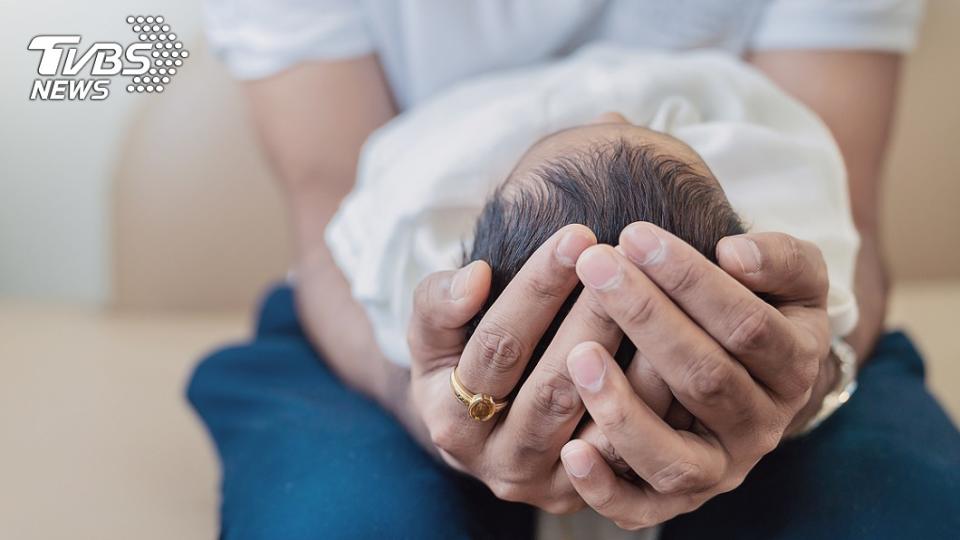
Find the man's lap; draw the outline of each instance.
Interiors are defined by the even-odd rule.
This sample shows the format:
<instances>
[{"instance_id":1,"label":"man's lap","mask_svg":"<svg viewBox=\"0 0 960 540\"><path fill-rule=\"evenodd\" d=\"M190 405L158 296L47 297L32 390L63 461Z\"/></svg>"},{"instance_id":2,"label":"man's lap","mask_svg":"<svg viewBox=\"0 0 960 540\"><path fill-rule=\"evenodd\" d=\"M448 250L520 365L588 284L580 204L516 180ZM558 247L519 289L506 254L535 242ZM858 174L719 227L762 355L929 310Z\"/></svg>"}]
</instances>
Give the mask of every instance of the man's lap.
<instances>
[{"instance_id":1,"label":"man's lap","mask_svg":"<svg viewBox=\"0 0 960 540\"><path fill-rule=\"evenodd\" d=\"M207 425L219 451L223 467L222 519L224 538L304 538L385 534L418 537L455 537L499 534L493 527L509 523L523 536L529 536L533 518L525 506L496 502L485 488L438 465L379 406L341 385L310 348L297 321L289 288L273 290L262 307L255 341L216 352L201 363L192 379L188 395ZM893 333L884 338L875 357L861 375L861 388L852 400L810 437L786 444L762 461L740 489L712 500L697 512L670 522L664 530L665 537L729 536L766 538L857 537L912 532L928 537L957 529L960 512L954 494L960 487L960 436L923 387L922 363L905 336Z\"/></svg>"},{"instance_id":2,"label":"man's lap","mask_svg":"<svg viewBox=\"0 0 960 540\"><path fill-rule=\"evenodd\" d=\"M849 402L808 437L785 443L761 461L738 489L710 500L696 512L675 519L664 527L662 539L696 538L703 536L768 539L851 538L954 538L960 528L960 434L924 386L923 362L905 334L892 332L881 339L872 358L859 375L860 387Z\"/></svg>"},{"instance_id":3,"label":"man's lap","mask_svg":"<svg viewBox=\"0 0 960 540\"><path fill-rule=\"evenodd\" d=\"M528 507L497 501L483 486L441 466L417 446L396 421L373 402L343 386L312 351L297 323L289 288L272 292L263 305L254 342L217 351L198 365L187 394L206 424L219 452L223 470L222 517L223 538L279 538L292 539L375 536L427 538L432 537L455 538L499 535L498 524L478 521L496 514L527 538L533 526L533 514Z\"/></svg>"}]
</instances>

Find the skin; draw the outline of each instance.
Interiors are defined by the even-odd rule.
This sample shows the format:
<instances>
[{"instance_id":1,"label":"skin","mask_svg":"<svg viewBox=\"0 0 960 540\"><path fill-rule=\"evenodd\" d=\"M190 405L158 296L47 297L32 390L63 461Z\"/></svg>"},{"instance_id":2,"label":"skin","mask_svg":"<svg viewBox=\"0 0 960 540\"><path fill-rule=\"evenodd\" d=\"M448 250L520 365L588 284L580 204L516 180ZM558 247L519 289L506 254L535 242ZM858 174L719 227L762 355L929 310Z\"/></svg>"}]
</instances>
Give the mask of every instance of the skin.
<instances>
[{"instance_id":1,"label":"skin","mask_svg":"<svg viewBox=\"0 0 960 540\"><path fill-rule=\"evenodd\" d=\"M435 446L418 412L449 403L450 392L417 394L415 407L407 372L391 365L375 347L371 327L325 247L322 229L352 185L360 146L368 134L396 114L376 56L336 62L310 62L246 86L259 132L287 197L297 241L298 307L311 340L345 383L368 395L390 410L428 450L452 455L442 447L459 445L457 429L472 429L476 441L484 436L459 408L460 421L434 431ZM863 359L880 331L887 292L877 239L879 175L895 99L900 56L873 52L814 51L777 51L748 55L748 60L821 116L837 140L847 164L854 218L863 240L855 278L862 319L850 340ZM450 461L480 478L506 499L527 501L553 511L568 511L589 502L602 514L629 528L694 508L702 499L682 490L698 483L666 489L669 504L650 493L631 494L616 490L608 471L592 452L598 449L614 464L637 453L624 441L616 449L597 427L583 432L563 450L564 460L571 462L582 452L593 465L585 476L570 475L552 449L555 439L536 430L538 425L563 426L578 402L623 404L612 416L644 421L653 442L674 443L678 440L647 417L635 415L636 399L611 392L624 386L610 374L597 394L586 392L582 387L547 383L524 400L531 404L522 411L511 406L512 451L498 455L490 451L503 448L487 441L473 448L469 462ZM806 278L817 273L820 256L786 235L749 235L745 238L725 240L721 246L720 261L730 280L706 297L733 300L743 287L753 292L766 291L776 298L779 317L823 311L810 305L820 285ZM458 280L458 300L452 300L453 272L432 275L418 288L417 313L411 331L411 344L420 352L415 371L429 388L430 375L464 348L460 327L479 307L489 285L489 270L478 265ZM776 405L766 383L749 393L763 405L743 420L768 436L749 442L730 432L712 446L690 441L690 456L701 458L711 476L679 475L714 485L707 493L735 486L756 457L771 446L799 400L780 397ZM593 249L589 232L575 227L558 232L528 264L531 270L502 296L523 305L526 293L540 299L541 313L526 312L529 319L550 320L554 315L550 289L545 289L538 271L556 271L550 282L562 292L579 275L571 257L584 243ZM598 294L585 294L579 310L582 328L564 330L593 350L608 343L614 310L608 315ZM791 369L809 370L809 350L776 357L800 330L786 331L782 319L771 317L745 335L768 338L756 351L767 350ZM788 431L810 416L837 377L831 362L821 361L808 400L790 422ZM490 393L512 369L472 374L468 388ZM693 297L701 318L722 320L727 310ZM624 296L648 294L651 287L633 290L642 281L634 271L656 281L635 263ZM641 358L645 380L676 380L656 369L655 358ZM720 368L741 373L749 363L731 353ZM646 403L654 412L665 411L668 425L675 426L669 407L646 394ZM555 254L566 234L574 235L563 258ZM690 313L693 307L682 308L668 289L660 299ZM543 374L558 381L572 380L569 370ZM511 347L496 347L491 358L502 358ZM703 426L716 424L712 418L697 418ZM750 253L759 254L758 265L745 257ZM669 248L663 265L674 264ZM552 348L574 348L564 341ZM695 257L689 259L690 268L699 267ZM734 248L747 246L742 258ZM651 471L638 462L637 471ZM513 336L517 344L529 337Z\"/></svg>"},{"instance_id":2,"label":"skin","mask_svg":"<svg viewBox=\"0 0 960 540\"><path fill-rule=\"evenodd\" d=\"M532 503L551 512L575 511L583 500L602 513L611 494L618 494L618 504L635 506L641 492L659 490L664 496L644 498L653 510L631 511L629 522L614 509L612 518L626 528L649 526L679 513L679 500L695 505L739 484L758 459L775 447L808 398L828 350L830 336L826 311L827 271L815 245L793 240L786 241L815 264L797 277L802 292L774 308L737 280L737 271L746 279L760 269L759 242L772 247L786 235L746 235L724 239L718 247L719 269L690 246L651 224L637 223L625 229L618 247L598 246L590 230L578 225L563 228L538 250L492 306L464 346L462 326L481 308L489 288L490 268L480 260L451 276L442 272L424 281L414 296L418 303L409 335L413 353L412 392L433 441L449 464L483 479L500 498ZM610 112L588 126L564 130L537 143L523 156L513 177L525 182L526 171L575 149L619 138L680 158L711 179L710 171L693 150L674 138L629 124L622 116ZM456 367L464 385L502 399L512 393L549 321L538 314L555 312L580 280L590 289L577 301L509 409L487 424L470 421L449 388L450 371ZM640 351L624 374L613 358L624 332ZM651 487L642 487L617 477L614 473L632 471ZM571 443L586 405L593 419ZM517 464L510 476L499 476L504 459ZM664 420L675 396L679 403L672 424ZM570 486L556 472L563 468L569 474ZM545 455L562 457L562 464L543 459ZM607 379L584 380L610 370Z\"/></svg>"},{"instance_id":3,"label":"skin","mask_svg":"<svg viewBox=\"0 0 960 540\"><path fill-rule=\"evenodd\" d=\"M676 430L660 419L638 395L616 365L607 349L592 341L580 344L567 356L567 365L585 405L602 432L646 485L636 485L616 478L597 451L581 440L567 442L561 455L572 483L586 502L627 529L647 527L699 506L713 496L737 487L758 459L776 447L793 419L808 400L822 361L826 358L829 329L825 310L827 285L825 265L813 244L794 244L816 265L799 277L792 297L781 289L777 295L785 301L775 308L758 299L746 286L766 261L745 261L736 242L782 244L783 235L745 235L724 239L718 249L720 268L710 266L702 256L680 240L653 225L640 222L627 227L621 235L619 251L609 246L596 246L584 252L577 264L578 275L646 358L681 403L696 419L688 430Z\"/></svg>"},{"instance_id":4,"label":"skin","mask_svg":"<svg viewBox=\"0 0 960 540\"><path fill-rule=\"evenodd\" d=\"M760 256L756 267L748 256L740 257L740 273L730 257L740 239L725 239L717 249L721 267L750 290L768 292L780 301L776 308L795 330L771 330L776 316L759 318L766 324L749 323L745 334L738 325L730 334L717 327L720 310L703 311L707 298L681 294L695 290L698 280L678 280L674 277L698 273L681 265L670 254L680 250L663 231L653 232L665 246L660 256L650 260L645 252L602 253L603 247L592 248L581 259L577 267L588 288L590 272L639 277L635 270L614 255L626 254L634 265L719 342L739 336L732 345L746 345L745 350L723 346L766 390L766 396L750 389L721 354L710 355L715 360L695 362L684 378L667 378L672 364L664 361L659 370L679 399L697 417L696 428L686 432L671 431L636 398L631 398L623 376L612 369L602 347L587 342L568 356L568 366L586 406L616 448L648 483L642 488L616 477L594 445L575 440L564 446L562 458L578 493L598 512L627 530L651 526L698 507L712 496L737 487L750 469L770 448L771 435L790 433L814 413L836 376L835 364L823 361L805 402L776 388L781 384L756 372L746 353L767 352L757 357L786 359L777 365L788 371L795 370L794 382L802 381L816 351L807 345L783 356L774 354L774 342L786 343L789 333L817 335L815 321L826 285L812 276L822 273L822 259L808 247L788 238L752 238ZM848 169L854 219L862 241L855 276L855 289L862 313L858 326L847 339L864 361L877 339L885 312L887 285L878 242L879 177L895 101L900 56L880 53L781 51L750 55L750 60L776 82L819 113L836 138ZM712 401L719 407L726 403L730 414L742 411L747 431L738 437L733 426L710 425L710 408L699 414L691 403ZM630 293L621 289L629 279L625 278L610 290L601 287L600 294L609 294L612 303ZM631 310L624 308L617 320L629 321ZM633 229L651 226L635 223ZM628 323L623 328L633 338Z\"/></svg>"}]
</instances>

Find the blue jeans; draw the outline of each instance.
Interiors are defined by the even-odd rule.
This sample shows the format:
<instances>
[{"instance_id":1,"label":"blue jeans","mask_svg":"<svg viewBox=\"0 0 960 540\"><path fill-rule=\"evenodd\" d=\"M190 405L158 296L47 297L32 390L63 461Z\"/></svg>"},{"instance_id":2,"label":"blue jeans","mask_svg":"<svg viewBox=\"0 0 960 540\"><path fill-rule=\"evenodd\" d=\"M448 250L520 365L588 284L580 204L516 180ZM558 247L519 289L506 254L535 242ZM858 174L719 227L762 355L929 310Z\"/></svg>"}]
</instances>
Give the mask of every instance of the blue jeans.
<instances>
[{"instance_id":1,"label":"blue jeans","mask_svg":"<svg viewBox=\"0 0 960 540\"><path fill-rule=\"evenodd\" d=\"M260 311L256 334L251 342L219 350L198 364L187 393L215 442L222 464L222 539L429 538L531 538L534 530L534 512L528 506L500 501L479 483L440 465L423 452L396 421L373 402L343 386L310 347L297 320L290 288L277 288L268 295ZM882 338L874 357L860 375L861 387L853 399L811 436L785 444L762 460L739 489L711 500L699 510L671 521L663 530L664 538L955 538L960 530L960 435L924 387L922 361L906 336L895 332Z\"/></svg>"}]
</instances>

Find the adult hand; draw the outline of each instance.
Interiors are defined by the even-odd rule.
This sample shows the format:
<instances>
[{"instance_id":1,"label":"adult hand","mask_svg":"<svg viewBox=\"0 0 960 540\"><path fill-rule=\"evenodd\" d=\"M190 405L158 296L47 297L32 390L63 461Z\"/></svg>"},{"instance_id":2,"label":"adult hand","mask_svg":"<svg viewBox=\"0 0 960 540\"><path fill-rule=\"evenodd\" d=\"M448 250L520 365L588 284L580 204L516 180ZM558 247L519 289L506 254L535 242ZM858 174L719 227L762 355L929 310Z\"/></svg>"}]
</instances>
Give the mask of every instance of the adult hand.
<instances>
[{"instance_id":1,"label":"adult hand","mask_svg":"<svg viewBox=\"0 0 960 540\"><path fill-rule=\"evenodd\" d=\"M566 357L576 345L588 340L613 348L623 337L616 323L606 315L593 298L580 296L526 382L521 386L509 408L485 422L473 420L451 389L450 374L455 367L463 385L472 392L488 394L500 401L513 393L538 342L579 280L574 265L584 250L596 244L596 237L583 225L570 225L557 232L536 251L485 314L466 344L464 326L482 308L490 288L491 275L489 265L479 260L455 272L441 272L430 275L417 287L408 340L413 358L411 369L411 397L443 459L452 466L481 479L499 498L531 504L558 514L579 509L584 503L571 485L560 462L560 449L570 440L583 413L583 405L566 370Z\"/></svg>"},{"instance_id":2,"label":"adult hand","mask_svg":"<svg viewBox=\"0 0 960 540\"><path fill-rule=\"evenodd\" d=\"M717 247L719 268L672 234L648 223L638 222L623 230L618 248L600 245L586 249L578 261L577 272L587 288L583 296L593 296L638 348L637 359L650 365L694 419L688 429L675 430L638 396L604 344L586 342L574 348L568 358L568 368L587 409L604 436L645 484L639 485L617 476L595 447L582 440L569 441L561 453L568 476L580 495L596 511L628 529L648 527L694 509L713 496L736 488L761 457L776 447L809 400L822 363L828 356L830 336L826 311L827 271L817 247L783 234L764 233L725 238ZM760 299L755 293L764 293L772 305Z\"/></svg>"}]
</instances>

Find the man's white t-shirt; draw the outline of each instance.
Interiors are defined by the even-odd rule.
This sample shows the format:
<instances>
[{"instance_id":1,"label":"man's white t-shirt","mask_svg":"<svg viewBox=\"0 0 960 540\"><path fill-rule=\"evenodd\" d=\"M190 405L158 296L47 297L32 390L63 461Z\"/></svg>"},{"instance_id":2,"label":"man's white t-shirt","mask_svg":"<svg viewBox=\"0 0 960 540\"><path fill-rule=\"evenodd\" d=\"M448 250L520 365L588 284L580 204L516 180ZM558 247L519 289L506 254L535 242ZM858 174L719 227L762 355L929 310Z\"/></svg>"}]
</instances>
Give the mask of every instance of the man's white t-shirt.
<instances>
[{"instance_id":1,"label":"man's white t-shirt","mask_svg":"<svg viewBox=\"0 0 960 540\"><path fill-rule=\"evenodd\" d=\"M481 1L415 0L206 0L207 35L211 45L236 77L243 79L264 78L304 61L341 59L377 53L398 106L403 111L457 81L488 72L524 66L563 56L594 40L624 47L661 50L720 49L738 55L750 50L830 48L905 51L913 45L923 0L485 0Z\"/></svg>"}]
</instances>

